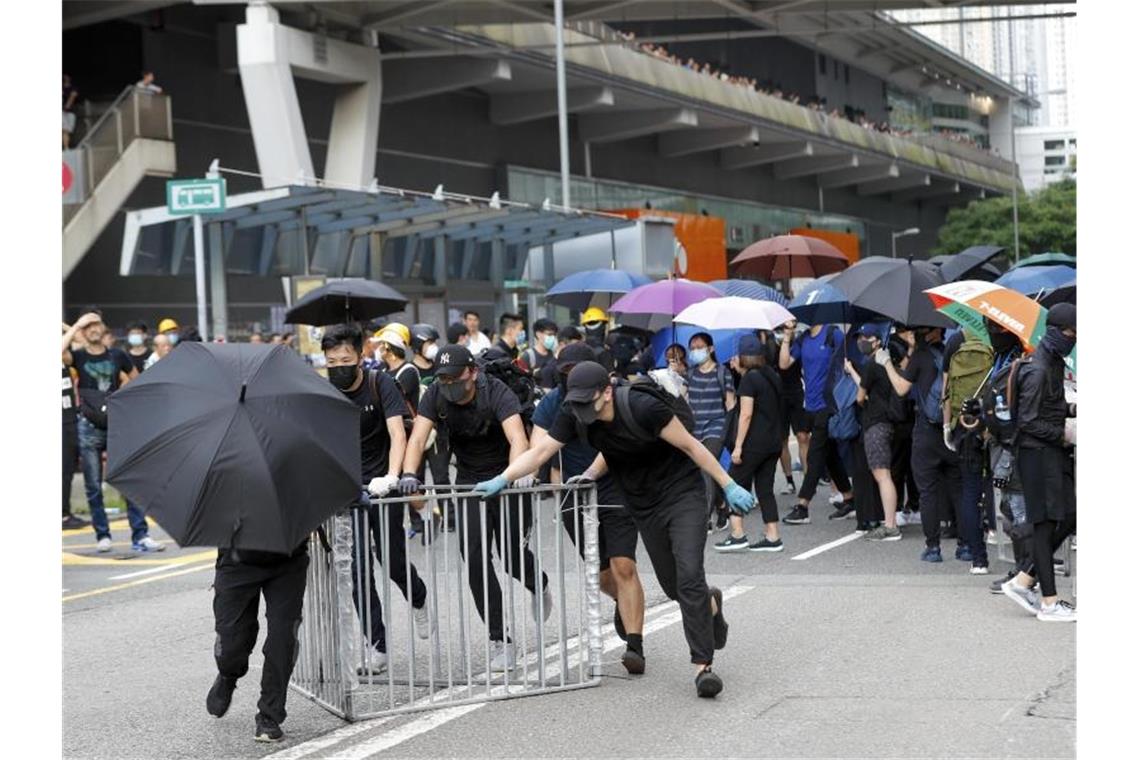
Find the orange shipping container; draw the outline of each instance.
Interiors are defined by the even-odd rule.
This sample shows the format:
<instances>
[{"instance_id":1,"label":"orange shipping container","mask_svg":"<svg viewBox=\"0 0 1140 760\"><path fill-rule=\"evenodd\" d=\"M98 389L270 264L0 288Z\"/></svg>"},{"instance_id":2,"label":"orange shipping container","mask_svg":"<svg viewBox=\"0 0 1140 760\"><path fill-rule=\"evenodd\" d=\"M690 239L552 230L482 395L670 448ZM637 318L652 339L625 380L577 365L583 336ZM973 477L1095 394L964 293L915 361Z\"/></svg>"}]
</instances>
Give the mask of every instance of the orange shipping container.
<instances>
[{"instance_id":1,"label":"orange shipping container","mask_svg":"<svg viewBox=\"0 0 1140 760\"><path fill-rule=\"evenodd\" d=\"M860 260L860 241L858 236L854 234L836 232L811 228L794 228L789 231L790 234L814 237L825 241L833 245L845 255L852 265Z\"/></svg>"}]
</instances>

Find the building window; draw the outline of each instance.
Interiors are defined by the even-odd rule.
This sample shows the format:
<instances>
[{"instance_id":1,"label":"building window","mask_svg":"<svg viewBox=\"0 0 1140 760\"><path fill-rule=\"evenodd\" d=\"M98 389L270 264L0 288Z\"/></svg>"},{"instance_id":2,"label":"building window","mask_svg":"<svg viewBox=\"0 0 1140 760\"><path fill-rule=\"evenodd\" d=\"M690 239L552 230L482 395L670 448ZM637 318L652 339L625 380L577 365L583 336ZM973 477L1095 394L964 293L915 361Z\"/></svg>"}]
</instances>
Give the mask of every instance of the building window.
<instances>
[{"instance_id":1,"label":"building window","mask_svg":"<svg viewBox=\"0 0 1140 760\"><path fill-rule=\"evenodd\" d=\"M1077 144L1077 142L1076 138L1070 138L1069 141L1069 146L1075 148Z\"/></svg>"},{"instance_id":2,"label":"building window","mask_svg":"<svg viewBox=\"0 0 1140 760\"><path fill-rule=\"evenodd\" d=\"M819 73L825 76L827 73L827 60L825 55L821 54L819 56Z\"/></svg>"},{"instance_id":3,"label":"building window","mask_svg":"<svg viewBox=\"0 0 1140 760\"><path fill-rule=\"evenodd\" d=\"M1048 140L1044 141L1044 150L1048 151L1057 150L1063 150L1065 146L1065 142L1062 138L1061 140Z\"/></svg>"},{"instance_id":4,"label":"building window","mask_svg":"<svg viewBox=\"0 0 1140 760\"><path fill-rule=\"evenodd\" d=\"M1065 163L1065 156L1045 156L1045 166L1063 166Z\"/></svg>"}]
</instances>

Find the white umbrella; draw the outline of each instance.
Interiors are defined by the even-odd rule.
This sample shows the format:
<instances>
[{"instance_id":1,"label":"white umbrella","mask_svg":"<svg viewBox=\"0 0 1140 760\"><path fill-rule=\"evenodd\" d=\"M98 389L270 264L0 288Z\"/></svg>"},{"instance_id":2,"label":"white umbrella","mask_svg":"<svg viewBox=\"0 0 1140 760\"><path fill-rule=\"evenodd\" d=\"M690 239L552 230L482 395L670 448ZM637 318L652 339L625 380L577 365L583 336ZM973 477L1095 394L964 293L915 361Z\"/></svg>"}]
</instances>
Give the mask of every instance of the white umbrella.
<instances>
[{"instance_id":1,"label":"white umbrella","mask_svg":"<svg viewBox=\"0 0 1140 760\"><path fill-rule=\"evenodd\" d=\"M794 315L778 303L734 296L728 296L717 298L710 298L688 306L675 317L674 322L695 325L711 330L727 329L772 330L787 322L796 320Z\"/></svg>"}]
</instances>

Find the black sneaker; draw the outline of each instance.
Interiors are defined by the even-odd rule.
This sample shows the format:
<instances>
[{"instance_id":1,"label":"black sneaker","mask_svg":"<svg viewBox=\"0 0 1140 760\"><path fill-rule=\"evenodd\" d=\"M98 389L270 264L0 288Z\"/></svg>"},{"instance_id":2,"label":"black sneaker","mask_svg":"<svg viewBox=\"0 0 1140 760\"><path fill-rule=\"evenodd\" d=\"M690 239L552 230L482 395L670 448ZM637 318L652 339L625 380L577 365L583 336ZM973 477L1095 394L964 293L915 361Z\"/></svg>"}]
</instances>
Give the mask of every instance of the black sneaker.
<instances>
[{"instance_id":1,"label":"black sneaker","mask_svg":"<svg viewBox=\"0 0 1140 760\"><path fill-rule=\"evenodd\" d=\"M224 716L230 707L233 692L236 687L236 679L227 678L219 674L208 693L206 700L207 713L219 718Z\"/></svg>"},{"instance_id":2,"label":"black sneaker","mask_svg":"<svg viewBox=\"0 0 1140 760\"><path fill-rule=\"evenodd\" d=\"M749 546L748 536L734 537L730 535L723 540L713 545L714 550L721 552L730 552L747 550Z\"/></svg>"},{"instance_id":3,"label":"black sneaker","mask_svg":"<svg viewBox=\"0 0 1140 760\"><path fill-rule=\"evenodd\" d=\"M787 524L807 524L811 522L808 510L803 505L798 505L781 520Z\"/></svg>"},{"instance_id":4,"label":"black sneaker","mask_svg":"<svg viewBox=\"0 0 1140 760\"><path fill-rule=\"evenodd\" d=\"M723 683L719 677L712 671L711 666L708 666L697 675L695 680L698 696L704 698L713 698L723 690Z\"/></svg>"},{"instance_id":5,"label":"black sneaker","mask_svg":"<svg viewBox=\"0 0 1140 760\"><path fill-rule=\"evenodd\" d=\"M714 587L710 587L710 595L716 600L717 612L713 617L714 648L718 650L723 649L727 643L728 625L724 616L722 591L718 588Z\"/></svg>"},{"instance_id":6,"label":"black sneaker","mask_svg":"<svg viewBox=\"0 0 1140 760\"><path fill-rule=\"evenodd\" d=\"M622 657L622 663L629 674L643 674L645 671L645 659L643 655L628 647Z\"/></svg>"},{"instance_id":7,"label":"black sneaker","mask_svg":"<svg viewBox=\"0 0 1140 760\"><path fill-rule=\"evenodd\" d=\"M620 615L620 612L617 605L615 605L613 620L615 631L620 639L623 641L627 641L627 633Z\"/></svg>"},{"instance_id":8,"label":"black sneaker","mask_svg":"<svg viewBox=\"0 0 1140 760\"><path fill-rule=\"evenodd\" d=\"M838 505L833 513L829 515L828 520L845 519L854 513L856 509L852 498L851 500L845 500Z\"/></svg>"},{"instance_id":9,"label":"black sneaker","mask_svg":"<svg viewBox=\"0 0 1140 760\"><path fill-rule=\"evenodd\" d=\"M1015 569L1008 572L1005 577L997 579L990 585L990 593L999 595L1003 594L1001 586L1008 581L1015 577L1019 572Z\"/></svg>"},{"instance_id":10,"label":"black sneaker","mask_svg":"<svg viewBox=\"0 0 1140 760\"><path fill-rule=\"evenodd\" d=\"M255 719L255 740L261 742L275 742L283 739L283 731L277 723L268 717L258 713Z\"/></svg>"},{"instance_id":11,"label":"black sneaker","mask_svg":"<svg viewBox=\"0 0 1140 760\"><path fill-rule=\"evenodd\" d=\"M727 510L718 510L715 519L716 531L722 531L727 529L729 517Z\"/></svg>"},{"instance_id":12,"label":"black sneaker","mask_svg":"<svg viewBox=\"0 0 1140 760\"><path fill-rule=\"evenodd\" d=\"M75 515L70 514L62 519L62 529L80 529L90 527L90 522Z\"/></svg>"},{"instance_id":13,"label":"black sneaker","mask_svg":"<svg viewBox=\"0 0 1140 760\"><path fill-rule=\"evenodd\" d=\"M771 541L765 537L759 541L748 546L748 551L759 552L781 552L785 549L781 539Z\"/></svg>"}]
</instances>

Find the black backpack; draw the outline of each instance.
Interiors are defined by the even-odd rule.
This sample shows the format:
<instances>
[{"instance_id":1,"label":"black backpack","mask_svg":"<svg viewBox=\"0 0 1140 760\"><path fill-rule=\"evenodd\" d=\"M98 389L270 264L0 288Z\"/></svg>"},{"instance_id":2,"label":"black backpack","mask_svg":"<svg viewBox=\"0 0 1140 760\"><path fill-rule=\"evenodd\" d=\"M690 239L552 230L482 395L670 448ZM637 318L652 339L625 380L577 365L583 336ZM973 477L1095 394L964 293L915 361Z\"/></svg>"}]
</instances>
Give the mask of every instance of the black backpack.
<instances>
[{"instance_id":1,"label":"black backpack","mask_svg":"<svg viewBox=\"0 0 1140 760\"><path fill-rule=\"evenodd\" d=\"M995 440L1006 446L1011 446L1015 443L1017 423L1016 419L1017 397L1017 373L1026 360L1023 356L1011 361L991 374L980 395L982 411L982 421L986 429Z\"/></svg>"},{"instance_id":2,"label":"black backpack","mask_svg":"<svg viewBox=\"0 0 1140 760\"><path fill-rule=\"evenodd\" d=\"M481 357L476 360L481 373L503 382L517 397L521 408L521 416L528 435L532 427L532 417L538 401L541 397L538 387L533 376L508 357L504 356L500 358L485 359Z\"/></svg>"},{"instance_id":3,"label":"black backpack","mask_svg":"<svg viewBox=\"0 0 1140 760\"><path fill-rule=\"evenodd\" d=\"M630 402L630 393L646 393L663 402L682 423L686 430L691 433L695 428L695 418L689 405L685 399L674 395L658 385L651 379L640 379L631 383L620 383L614 390L615 411L631 433L637 438L651 444L658 439L638 423L634 417Z\"/></svg>"}]
</instances>

